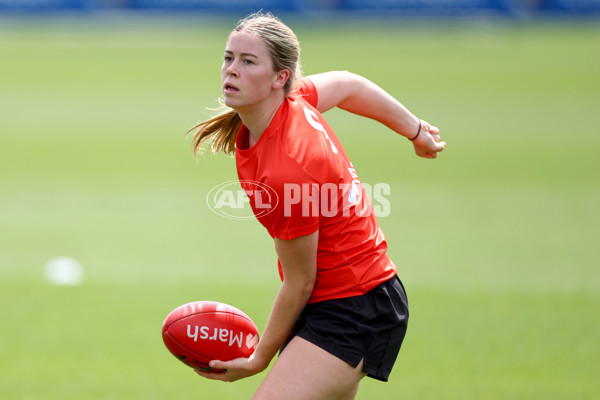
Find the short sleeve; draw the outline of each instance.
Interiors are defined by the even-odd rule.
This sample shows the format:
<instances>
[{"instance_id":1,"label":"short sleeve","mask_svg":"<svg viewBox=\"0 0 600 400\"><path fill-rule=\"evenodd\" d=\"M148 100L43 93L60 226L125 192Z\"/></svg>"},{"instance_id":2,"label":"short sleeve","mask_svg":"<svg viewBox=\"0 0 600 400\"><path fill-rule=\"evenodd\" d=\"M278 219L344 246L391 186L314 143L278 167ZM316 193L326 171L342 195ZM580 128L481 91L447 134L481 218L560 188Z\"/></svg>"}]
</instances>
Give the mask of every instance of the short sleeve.
<instances>
[{"instance_id":1,"label":"short sleeve","mask_svg":"<svg viewBox=\"0 0 600 400\"><path fill-rule=\"evenodd\" d=\"M318 103L318 93L314 84L310 79L305 77L300 82L294 89L294 93L298 96L303 98L307 103L316 108Z\"/></svg>"},{"instance_id":2,"label":"short sleeve","mask_svg":"<svg viewBox=\"0 0 600 400\"><path fill-rule=\"evenodd\" d=\"M278 182L271 181L270 189L276 192L277 204L271 212L259 221L266 227L272 237L288 240L313 233L319 229L320 221L319 199L320 185L300 168L291 164L280 166L286 171L285 178Z\"/></svg>"}]
</instances>

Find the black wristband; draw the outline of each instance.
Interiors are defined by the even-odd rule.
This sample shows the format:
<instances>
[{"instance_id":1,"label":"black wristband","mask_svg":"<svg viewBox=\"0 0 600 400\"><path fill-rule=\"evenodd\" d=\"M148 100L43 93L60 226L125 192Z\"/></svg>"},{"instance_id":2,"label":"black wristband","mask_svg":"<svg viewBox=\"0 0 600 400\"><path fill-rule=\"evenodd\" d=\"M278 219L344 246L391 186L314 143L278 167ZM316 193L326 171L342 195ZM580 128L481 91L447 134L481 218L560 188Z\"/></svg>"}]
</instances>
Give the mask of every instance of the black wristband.
<instances>
[{"instance_id":1,"label":"black wristband","mask_svg":"<svg viewBox=\"0 0 600 400\"><path fill-rule=\"evenodd\" d=\"M411 139L408 140L413 141L417 139L420 134L422 126L422 122L419 118L419 122L418 131L415 137Z\"/></svg>"}]
</instances>

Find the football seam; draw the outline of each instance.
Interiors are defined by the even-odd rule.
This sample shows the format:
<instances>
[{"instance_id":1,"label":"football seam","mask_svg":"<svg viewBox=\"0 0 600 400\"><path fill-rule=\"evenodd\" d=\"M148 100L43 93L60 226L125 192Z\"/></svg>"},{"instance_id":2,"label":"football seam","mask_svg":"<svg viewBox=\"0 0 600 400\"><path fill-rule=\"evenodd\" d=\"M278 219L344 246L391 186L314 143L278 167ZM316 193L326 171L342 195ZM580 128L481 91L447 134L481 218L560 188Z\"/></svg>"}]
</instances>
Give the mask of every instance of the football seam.
<instances>
[{"instance_id":1,"label":"football seam","mask_svg":"<svg viewBox=\"0 0 600 400\"><path fill-rule=\"evenodd\" d=\"M242 318L256 326L256 325L250 318L236 313L225 311L212 311L208 312L205 312L192 314L181 317L173 321L168 325L167 324L167 329L175 323L184 319L187 318L199 315L220 314L227 314Z\"/></svg>"},{"instance_id":2,"label":"football seam","mask_svg":"<svg viewBox=\"0 0 600 400\"><path fill-rule=\"evenodd\" d=\"M179 341L172 335L168 332L168 331L164 333L172 340L187 351L196 355L200 357L203 357L208 359L208 357L190 349L184 345L184 344Z\"/></svg>"}]
</instances>

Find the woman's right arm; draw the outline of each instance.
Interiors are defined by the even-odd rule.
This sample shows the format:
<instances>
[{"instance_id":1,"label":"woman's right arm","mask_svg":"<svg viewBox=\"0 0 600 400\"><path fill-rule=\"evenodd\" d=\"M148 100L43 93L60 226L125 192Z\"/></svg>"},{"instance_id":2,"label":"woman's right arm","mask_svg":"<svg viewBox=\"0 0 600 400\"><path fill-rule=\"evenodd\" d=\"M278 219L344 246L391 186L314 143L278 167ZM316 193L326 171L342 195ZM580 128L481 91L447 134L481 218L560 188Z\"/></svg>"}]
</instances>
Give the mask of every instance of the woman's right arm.
<instances>
[{"instance_id":1,"label":"woman's right arm","mask_svg":"<svg viewBox=\"0 0 600 400\"><path fill-rule=\"evenodd\" d=\"M320 112L324 112L334 107L338 107L345 110L380 122L401 135L411 139L416 138L413 143L417 155L426 158L436 158L438 152L443 150L446 142L440 142L439 129L424 121L420 120L415 116L402 104L379 86L367 79L359 75L345 71L332 71L309 76L316 88L318 95L318 101L317 108Z\"/></svg>"},{"instance_id":2,"label":"woman's right arm","mask_svg":"<svg viewBox=\"0 0 600 400\"><path fill-rule=\"evenodd\" d=\"M217 369L225 369L225 372L206 372L198 370L198 374L208 378L228 381L232 381L256 374L267 368L272 359L288 337L301 312L307 303L315 285L317 272L317 254L319 231L289 240L274 239L276 252L283 269L284 279L273 305L268 322L254 354L248 358L240 358L225 362L221 361L210 361L210 367Z\"/></svg>"}]
</instances>

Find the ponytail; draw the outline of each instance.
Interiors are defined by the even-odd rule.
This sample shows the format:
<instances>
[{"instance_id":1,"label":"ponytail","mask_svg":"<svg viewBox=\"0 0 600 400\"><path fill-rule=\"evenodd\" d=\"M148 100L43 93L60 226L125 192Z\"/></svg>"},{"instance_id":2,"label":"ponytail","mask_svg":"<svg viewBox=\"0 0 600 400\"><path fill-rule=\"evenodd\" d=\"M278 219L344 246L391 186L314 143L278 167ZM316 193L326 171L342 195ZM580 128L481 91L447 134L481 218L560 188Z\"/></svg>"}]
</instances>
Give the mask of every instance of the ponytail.
<instances>
[{"instance_id":1,"label":"ponytail","mask_svg":"<svg viewBox=\"0 0 600 400\"><path fill-rule=\"evenodd\" d=\"M202 153L202 145L208 140L210 143L211 152L215 153L221 151L232 156L235 152L235 145L237 133L243 124L238 114L234 109L226 108L222 112L214 117L195 126L190 129L187 134L195 130L193 137L191 146L194 157Z\"/></svg>"},{"instance_id":2,"label":"ponytail","mask_svg":"<svg viewBox=\"0 0 600 400\"><path fill-rule=\"evenodd\" d=\"M288 96L301 78L300 61L300 45L293 31L274 15L260 11L250 15L239 22L233 32L246 32L263 39L270 52L274 71L281 71L286 69L291 73L284 87L284 93ZM220 151L230 155L235 154L235 144L237 133L243 124L236 110L223 106L221 113L216 116L193 127L187 133L195 131L192 142L192 148L194 156L201 154L203 145L208 139L212 151L216 153Z\"/></svg>"}]
</instances>

